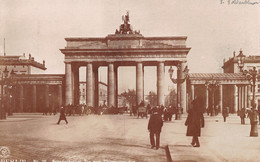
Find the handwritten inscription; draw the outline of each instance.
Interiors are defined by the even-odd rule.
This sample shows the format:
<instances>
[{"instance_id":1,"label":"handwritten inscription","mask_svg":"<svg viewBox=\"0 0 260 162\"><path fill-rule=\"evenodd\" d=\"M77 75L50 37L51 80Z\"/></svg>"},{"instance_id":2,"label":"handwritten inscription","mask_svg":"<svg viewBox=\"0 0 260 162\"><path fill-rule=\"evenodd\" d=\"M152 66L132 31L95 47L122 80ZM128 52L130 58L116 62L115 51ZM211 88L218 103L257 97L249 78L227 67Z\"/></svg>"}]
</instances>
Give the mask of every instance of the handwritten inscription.
<instances>
[{"instance_id":1,"label":"handwritten inscription","mask_svg":"<svg viewBox=\"0 0 260 162\"><path fill-rule=\"evenodd\" d=\"M260 0L220 0L220 4L235 5L256 5L260 4Z\"/></svg>"}]
</instances>

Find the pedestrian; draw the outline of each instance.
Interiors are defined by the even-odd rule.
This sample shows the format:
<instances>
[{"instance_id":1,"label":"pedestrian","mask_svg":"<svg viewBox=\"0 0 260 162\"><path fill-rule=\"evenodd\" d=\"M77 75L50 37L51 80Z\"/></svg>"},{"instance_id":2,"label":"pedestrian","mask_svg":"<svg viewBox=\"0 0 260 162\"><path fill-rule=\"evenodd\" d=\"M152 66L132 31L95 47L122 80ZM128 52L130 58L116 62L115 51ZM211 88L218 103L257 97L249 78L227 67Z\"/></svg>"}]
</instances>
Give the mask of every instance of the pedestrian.
<instances>
[{"instance_id":1,"label":"pedestrian","mask_svg":"<svg viewBox=\"0 0 260 162\"><path fill-rule=\"evenodd\" d=\"M172 121L172 116L174 113L174 107L173 109L170 105L169 107L169 111L168 118L169 121Z\"/></svg>"},{"instance_id":2,"label":"pedestrian","mask_svg":"<svg viewBox=\"0 0 260 162\"><path fill-rule=\"evenodd\" d=\"M201 101L199 98L195 98L192 102L192 106L188 111L188 116L186 120L185 124L187 127L187 129L186 136L190 136L194 137L192 139L191 145L194 147L200 147L199 139L198 138L201 134L201 127L204 128L204 121L203 112L201 108Z\"/></svg>"},{"instance_id":3,"label":"pedestrian","mask_svg":"<svg viewBox=\"0 0 260 162\"><path fill-rule=\"evenodd\" d=\"M163 121L161 115L159 115L158 110L156 111L154 111L149 120L148 127L148 129L150 133L150 139L151 147L152 149L156 147L156 150L158 150L160 145L160 135L163 124ZM155 142L154 135L156 138L156 144L155 146Z\"/></svg>"},{"instance_id":4,"label":"pedestrian","mask_svg":"<svg viewBox=\"0 0 260 162\"><path fill-rule=\"evenodd\" d=\"M222 113L224 120L225 123L226 121L226 117L230 116L229 115L229 109L230 108L226 107L224 108L223 109Z\"/></svg>"},{"instance_id":5,"label":"pedestrian","mask_svg":"<svg viewBox=\"0 0 260 162\"><path fill-rule=\"evenodd\" d=\"M241 124L245 125L243 124L245 124L245 120L246 114L245 108L242 108L239 112L239 113L241 120Z\"/></svg>"},{"instance_id":6,"label":"pedestrian","mask_svg":"<svg viewBox=\"0 0 260 162\"><path fill-rule=\"evenodd\" d=\"M68 124L68 122L66 118L65 111L66 110L62 107L61 106L60 112L60 116L58 121L57 124L59 124L61 120L65 120L66 124Z\"/></svg>"},{"instance_id":7,"label":"pedestrian","mask_svg":"<svg viewBox=\"0 0 260 162\"><path fill-rule=\"evenodd\" d=\"M164 121L168 121L168 111L167 107L164 107L163 113L163 117Z\"/></svg>"}]
</instances>

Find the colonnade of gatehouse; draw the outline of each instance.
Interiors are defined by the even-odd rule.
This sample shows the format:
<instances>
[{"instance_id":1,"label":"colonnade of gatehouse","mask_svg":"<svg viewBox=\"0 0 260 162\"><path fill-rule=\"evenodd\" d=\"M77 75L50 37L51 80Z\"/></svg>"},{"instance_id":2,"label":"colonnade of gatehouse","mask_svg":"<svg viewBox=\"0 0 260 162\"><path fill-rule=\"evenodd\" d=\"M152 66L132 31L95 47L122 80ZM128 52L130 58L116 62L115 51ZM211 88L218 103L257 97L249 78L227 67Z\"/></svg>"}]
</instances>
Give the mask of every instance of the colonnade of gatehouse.
<instances>
[{"instance_id":1,"label":"colonnade of gatehouse","mask_svg":"<svg viewBox=\"0 0 260 162\"><path fill-rule=\"evenodd\" d=\"M50 74L46 75L44 74L32 74L28 75L16 75L13 79L14 84L10 90L5 95L6 107L11 107L13 109L8 111L15 112L53 112L57 110L60 106L64 104L63 102L64 94L64 90L62 85L64 84L64 75L60 75Z\"/></svg>"},{"instance_id":2,"label":"colonnade of gatehouse","mask_svg":"<svg viewBox=\"0 0 260 162\"><path fill-rule=\"evenodd\" d=\"M107 107L118 107L117 103L118 99L118 68L121 66L136 66L136 104L140 104L144 99L144 66L157 66L157 105L164 105L165 93L164 95L165 77L165 66L178 66L181 68L178 72L177 76L179 77L184 76L183 71L186 66L186 62L178 61L133 61L129 62L121 61L107 62L101 61L103 62L65 62L66 84L66 91L65 93L66 105L71 104L75 105L79 104L79 67L86 67L86 105L93 107L98 107L99 99L98 85L99 75L99 67L107 67ZM178 95L180 106L186 110L186 82L183 82L180 86L179 90ZM133 79L129 77L129 80Z\"/></svg>"},{"instance_id":3,"label":"colonnade of gatehouse","mask_svg":"<svg viewBox=\"0 0 260 162\"><path fill-rule=\"evenodd\" d=\"M205 73L190 73L189 76L189 85L190 89L188 90L191 102L195 96L202 96L203 100L203 107L206 109L211 109L217 105L220 111L225 107L229 108L230 113L235 113L243 108L249 108L252 106L250 100L251 102L252 91L251 87L247 79L243 77L243 75L239 73L236 74L232 73L213 74Z\"/></svg>"}]
</instances>

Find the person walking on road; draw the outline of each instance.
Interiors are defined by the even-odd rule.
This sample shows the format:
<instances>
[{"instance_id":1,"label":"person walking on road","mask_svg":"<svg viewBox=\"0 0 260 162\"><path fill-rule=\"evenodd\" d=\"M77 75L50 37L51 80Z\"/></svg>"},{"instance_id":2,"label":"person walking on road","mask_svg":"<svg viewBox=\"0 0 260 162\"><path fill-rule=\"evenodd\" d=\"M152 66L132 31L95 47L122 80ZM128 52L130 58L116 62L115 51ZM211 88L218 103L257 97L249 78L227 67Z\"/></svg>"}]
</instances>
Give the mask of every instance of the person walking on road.
<instances>
[{"instance_id":1,"label":"person walking on road","mask_svg":"<svg viewBox=\"0 0 260 162\"><path fill-rule=\"evenodd\" d=\"M225 123L226 121L226 117L230 116L229 115L229 108L228 107L224 107L222 113L224 120Z\"/></svg>"},{"instance_id":2,"label":"person walking on road","mask_svg":"<svg viewBox=\"0 0 260 162\"><path fill-rule=\"evenodd\" d=\"M65 110L62 106L61 108L60 111L60 116L58 121L57 124L59 124L61 120L65 120L66 124L68 124L68 122L65 115Z\"/></svg>"},{"instance_id":3,"label":"person walking on road","mask_svg":"<svg viewBox=\"0 0 260 162\"><path fill-rule=\"evenodd\" d=\"M245 122L246 112L245 108L242 108L239 112L239 113L241 120L241 124L243 124L244 126Z\"/></svg>"},{"instance_id":4,"label":"person walking on road","mask_svg":"<svg viewBox=\"0 0 260 162\"><path fill-rule=\"evenodd\" d=\"M192 141L191 143L193 147L200 147L199 139L198 138L201 134L201 127L204 128L204 121L203 112L201 108L201 100L199 98L195 98L192 102L192 106L188 111L188 116L186 120L185 124L187 127L186 137L187 136L193 136Z\"/></svg>"},{"instance_id":5,"label":"person walking on road","mask_svg":"<svg viewBox=\"0 0 260 162\"><path fill-rule=\"evenodd\" d=\"M150 142L152 146L151 147L152 149L156 147L156 150L158 150L160 145L160 137L161 129L163 125L163 121L161 116L158 112L158 110L157 110L155 111L154 111L149 120L148 127L148 129L150 133ZM154 136L156 136L156 146L155 143Z\"/></svg>"}]
</instances>

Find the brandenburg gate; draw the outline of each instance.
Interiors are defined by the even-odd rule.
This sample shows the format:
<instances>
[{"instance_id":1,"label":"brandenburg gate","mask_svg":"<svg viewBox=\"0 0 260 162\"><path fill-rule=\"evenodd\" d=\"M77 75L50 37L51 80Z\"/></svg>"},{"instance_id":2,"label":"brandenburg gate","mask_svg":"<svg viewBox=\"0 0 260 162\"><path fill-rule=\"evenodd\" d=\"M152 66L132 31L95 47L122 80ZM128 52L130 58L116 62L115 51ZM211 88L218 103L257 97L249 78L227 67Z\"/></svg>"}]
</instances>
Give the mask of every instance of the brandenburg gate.
<instances>
[{"instance_id":1,"label":"brandenburg gate","mask_svg":"<svg viewBox=\"0 0 260 162\"><path fill-rule=\"evenodd\" d=\"M86 66L86 104L89 106L98 107L98 98L99 94L98 89L98 70L100 66L108 66L107 79L108 77L107 106L110 107L117 107L118 87L118 75L117 71L120 66L136 66L136 89L137 105L144 99L144 66L157 66L157 93L158 105L164 105L164 90L165 66L179 66L181 69L177 77L183 77L183 71L187 63L187 55L190 49L186 47L186 41L187 37L180 36L174 37L144 37L139 33L141 32L133 31L129 23L129 15L127 14L124 18L124 22L115 33L103 38L64 38L67 42L67 46L60 51L65 55L65 76L66 80L65 95L65 104L79 104L79 67ZM180 85L180 98L180 103L184 110L186 110L186 81Z\"/></svg>"}]
</instances>

